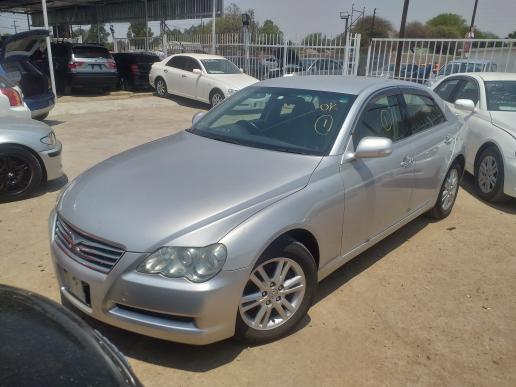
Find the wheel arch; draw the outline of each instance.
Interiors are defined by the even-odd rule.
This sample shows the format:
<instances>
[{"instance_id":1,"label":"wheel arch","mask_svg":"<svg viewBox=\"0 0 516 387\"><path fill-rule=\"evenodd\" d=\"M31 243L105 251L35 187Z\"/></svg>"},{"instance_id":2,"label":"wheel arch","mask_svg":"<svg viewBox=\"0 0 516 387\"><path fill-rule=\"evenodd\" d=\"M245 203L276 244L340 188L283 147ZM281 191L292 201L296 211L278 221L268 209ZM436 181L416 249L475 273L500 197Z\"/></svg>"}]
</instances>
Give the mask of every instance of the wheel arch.
<instances>
[{"instance_id":1,"label":"wheel arch","mask_svg":"<svg viewBox=\"0 0 516 387\"><path fill-rule=\"evenodd\" d=\"M27 151L33 155L37 160L40 166L42 173L42 180L41 182L43 183L47 181L47 173L45 165L42 160L38 153L31 148L23 144L14 142L9 142L7 143L2 143L0 144L0 148L4 146L13 146L21 148Z\"/></svg>"},{"instance_id":2,"label":"wheel arch","mask_svg":"<svg viewBox=\"0 0 516 387\"><path fill-rule=\"evenodd\" d=\"M479 158L482 152L486 149L491 147L495 148L502 156L502 153L498 145L492 141L488 141L486 142L480 146L475 155L474 166L474 172L476 172L476 170L479 160Z\"/></svg>"},{"instance_id":3,"label":"wheel arch","mask_svg":"<svg viewBox=\"0 0 516 387\"><path fill-rule=\"evenodd\" d=\"M210 92L209 95L209 100L211 104L211 99L214 93L218 91L219 92L225 97L224 92L220 89L222 88L217 87L213 87Z\"/></svg>"},{"instance_id":4,"label":"wheel arch","mask_svg":"<svg viewBox=\"0 0 516 387\"><path fill-rule=\"evenodd\" d=\"M309 231L303 228L296 228L291 230L290 230L283 233L277 237L267 246L262 255L265 254L279 245L284 243L286 239L287 240L294 240L302 244L311 254L314 259L317 269L319 269L320 258L319 245L317 240L313 234Z\"/></svg>"}]
</instances>

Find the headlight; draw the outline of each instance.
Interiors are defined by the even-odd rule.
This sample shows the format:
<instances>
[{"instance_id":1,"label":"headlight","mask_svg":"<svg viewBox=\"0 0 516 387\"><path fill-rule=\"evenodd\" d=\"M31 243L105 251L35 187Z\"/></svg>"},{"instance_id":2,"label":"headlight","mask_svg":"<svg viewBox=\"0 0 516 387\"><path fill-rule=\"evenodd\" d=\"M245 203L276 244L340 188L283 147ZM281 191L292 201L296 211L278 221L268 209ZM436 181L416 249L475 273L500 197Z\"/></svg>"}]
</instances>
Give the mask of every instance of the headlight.
<instances>
[{"instance_id":1,"label":"headlight","mask_svg":"<svg viewBox=\"0 0 516 387\"><path fill-rule=\"evenodd\" d=\"M52 130L48 135L40 139L40 141L44 144L49 145L47 146L52 146L56 144L56 137L54 132Z\"/></svg>"},{"instance_id":2,"label":"headlight","mask_svg":"<svg viewBox=\"0 0 516 387\"><path fill-rule=\"evenodd\" d=\"M197 283L204 282L215 276L220 271L226 260L227 255L227 251L225 246L221 244L216 244L201 248L173 247L162 247L150 256L142 263L138 266L137 271L148 274L160 274L166 277L173 278L179 278L183 277Z\"/></svg>"},{"instance_id":3,"label":"headlight","mask_svg":"<svg viewBox=\"0 0 516 387\"><path fill-rule=\"evenodd\" d=\"M239 91L238 89L228 89L228 94L231 95Z\"/></svg>"}]
</instances>

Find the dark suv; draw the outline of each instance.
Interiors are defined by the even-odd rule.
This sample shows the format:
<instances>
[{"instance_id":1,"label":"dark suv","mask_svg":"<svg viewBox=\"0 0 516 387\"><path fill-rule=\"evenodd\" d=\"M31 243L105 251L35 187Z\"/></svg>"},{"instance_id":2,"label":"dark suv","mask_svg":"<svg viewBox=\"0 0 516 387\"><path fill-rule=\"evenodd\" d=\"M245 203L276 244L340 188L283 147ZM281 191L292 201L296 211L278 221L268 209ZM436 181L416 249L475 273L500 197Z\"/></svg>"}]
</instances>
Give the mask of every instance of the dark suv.
<instances>
[{"instance_id":1,"label":"dark suv","mask_svg":"<svg viewBox=\"0 0 516 387\"><path fill-rule=\"evenodd\" d=\"M126 52L122 53L117 53L113 54L117 66L119 78L119 85L122 90L139 90L151 88L149 81L149 73L153 63L160 61L160 57L155 53L143 52Z\"/></svg>"},{"instance_id":2,"label":"dark suv","mask_svg":"<svg viewBox=\"0 0 516 387\"><path fill-rule=\"evenodd\" d=\"M43 119L49 114L55 103L55 97L52 90L49 77L37 68L32 61L32 58L38 54L41 56L41 49L44 49L45 40L49 33L45 30L32 30L9 36L2 40L0 46L0 74L20 88L23 94L23 99L27 106L31 111L32 118Z\"/></svg>"},{"instance_id":3,"label":"dark suv","mask_svg":"<svg viewBox=\"0 0 516 387\"><path fill-rule=\"evenodd\" d=\"M118 82L118 77L116 64L112 56L108 50L101 45L93 44L84 44L64 42L52 44L52 51L57 87L59 91L65 94L69 94L73 88L99 88L105 91L114 90Z\"/></svg>"}]
</instances>

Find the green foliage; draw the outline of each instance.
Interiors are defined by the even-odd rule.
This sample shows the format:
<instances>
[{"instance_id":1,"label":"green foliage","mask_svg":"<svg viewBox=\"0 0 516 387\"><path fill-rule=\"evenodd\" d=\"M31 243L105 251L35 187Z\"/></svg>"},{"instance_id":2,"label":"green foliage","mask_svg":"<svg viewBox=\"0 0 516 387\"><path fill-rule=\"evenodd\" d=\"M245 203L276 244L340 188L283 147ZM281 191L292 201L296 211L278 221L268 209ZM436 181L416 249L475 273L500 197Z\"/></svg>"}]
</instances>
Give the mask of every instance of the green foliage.
<instances>
[{"instance_id":1,"label":"green foliage","mask_svg":"<svg viewBox=\"0 0 516 387\"><path fill-rule=\"evenodd\" d=\"M99 24L99 34L97 34L97 25L93 23L87 31L86 30L85 38L83 38L83 42L93 43L97 43L97 42L102 44L107 43L110 33L106 30L105 25L106 24ZM100 42L99 40L98 38L100 38Z\"/></svg>"},{"instance_id":2,"label":"green foliage","mask_svg":"<svg viewBox=\"0 0 516 387\"><path fill-rule=\"evenodd\" d=\"M508 34L507 38L510 39L516 39L516 31L511 32L513 33Z\"/></svg>"},{"instance_id":3,"label":"green foliage","mask_svg":"<svg viewBox=\"0 0 516 387\"><path fill-rule=\"evenodd\" d=\"M267 19L268 20L265 20L262 26L258 27L258 32L261 34L282 35L283 34L280 28L271 20Z\"/></svg>"},{"instance_id":4,"label":"green foliage","mask_svg":"<svg viewBox=\"0 0 516 387\"><path fill-rule=\"evenodd\" d=\"M407 23L405 30L405 38L411 38L420 39L429 38L430 36L431 28L420 22L417 21L413 22Z\"/></svg>"},{"instance_id":5,"label":"green foliage","mask_svg":"<svg viewBox=\"0 0 516 387\"><path fill-rule=\"evenodd\" d=\"M147 36L146 33L145 22L131 22L128 28L127 35L128 38L142 38ZM154 35L150 27L148 27L148 36L151 37Z\"/></svg>"},{"instance_id":6,"label":"green foliage","mask_svg":"<svg viewBox=\"0 0 516 387\"><path fill-rule=\"evenodd\" d=\"M388 38L394 33L394 29L391 23L387 20L381 17L376 16L374 20L374 27L373 24L373 16L366 16L359 19L353 26L351 30L354 33L360 33L363 44L368 44L371 38Z\"/></svg>"}]
</instances>

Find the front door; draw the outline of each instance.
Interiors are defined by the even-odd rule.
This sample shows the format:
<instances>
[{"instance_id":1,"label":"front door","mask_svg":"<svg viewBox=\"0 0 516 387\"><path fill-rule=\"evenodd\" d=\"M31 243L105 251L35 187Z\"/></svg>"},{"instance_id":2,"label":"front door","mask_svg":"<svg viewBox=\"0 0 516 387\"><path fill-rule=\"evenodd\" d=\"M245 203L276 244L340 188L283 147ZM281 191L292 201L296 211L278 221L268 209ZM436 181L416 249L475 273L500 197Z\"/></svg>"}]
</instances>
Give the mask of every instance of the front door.
<instances>
[{"instance_id":1,"label":"front door","mask_svg":"<svg viewBox=\"0 0 516 387\"><path fill-rule=\"evenodd\" d=\"M366 106L354 128L351 140L348 146L348 150L353 151L363 137L387 137L393 141L393 153L383 158L357 159L344 162L341 167L341 173L345 190L345 201L342 244L342 256L368 241L402 220L412 211L410 205L413 186L413 153L409 130L402 116L400 95L398 89L393 89L389 93L374 96Z\"/></svg>"}]
</instances>

